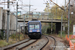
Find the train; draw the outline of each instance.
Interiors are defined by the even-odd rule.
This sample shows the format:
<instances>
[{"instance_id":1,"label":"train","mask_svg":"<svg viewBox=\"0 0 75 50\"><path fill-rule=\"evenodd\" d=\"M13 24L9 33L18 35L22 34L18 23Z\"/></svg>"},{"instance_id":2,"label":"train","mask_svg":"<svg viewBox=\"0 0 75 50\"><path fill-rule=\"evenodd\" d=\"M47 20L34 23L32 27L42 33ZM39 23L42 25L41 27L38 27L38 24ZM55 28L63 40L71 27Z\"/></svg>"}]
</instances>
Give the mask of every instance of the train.
<instances>
[{"instance_id":1,"label":"train","mask_svg":"<svg viewBox=\"0 0 75 50\"><path fill-rule=\"evenodd\" d=\"M31 20L33 21L28 21L28 34L29 38L33 39L36 38L34 39L41 38L42 32L41 33L41 28L42 24L41 26L41 21L35 20Z\"/></svg>"}]
</instances>

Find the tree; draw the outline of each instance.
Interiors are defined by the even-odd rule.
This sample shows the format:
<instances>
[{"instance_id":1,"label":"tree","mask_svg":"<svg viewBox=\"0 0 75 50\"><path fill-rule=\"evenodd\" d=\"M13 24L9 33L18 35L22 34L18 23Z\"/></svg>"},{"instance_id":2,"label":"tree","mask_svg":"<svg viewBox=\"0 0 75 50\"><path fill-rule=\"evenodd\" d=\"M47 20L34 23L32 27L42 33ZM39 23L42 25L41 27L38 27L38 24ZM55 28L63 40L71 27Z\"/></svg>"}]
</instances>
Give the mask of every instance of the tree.
<instances>
[{"instance_id":1,"label":"tree","mask_svg":"<svg viewBox=\"0 0 75 50\"><path fill-rule=\"evenodd\" d=\"M46 4L46 8L43 10L46 12L50 12L50 6L48 2Z\"/></svg>"},{"instance_id":2,"label":"tree","mask_svg":"<svg viewBox=\"0 0 75 50\"><path fill-rule=\"evenodd\" d=\"M72 12L74 13L70 15L70 32L73 32L73 25L75 25L75 0L70 0L70 6L71 4L70 9L70 13Z\"/></svg>"},{"instance_id":3,"label":"tree","mask_svg":"<svg viewBox=\"0 0 75 50\"><path fill-rule=\"evenodd\" d=\"M55 5L51 8L51 12L53 15L55 20L56 19L61 19L61 15L63 14L63 19L65 19L65 14L64 16L65 13L62 9ZM65 7L63 6L62 6L63 8Z\"/></svg>"}]
</instances>

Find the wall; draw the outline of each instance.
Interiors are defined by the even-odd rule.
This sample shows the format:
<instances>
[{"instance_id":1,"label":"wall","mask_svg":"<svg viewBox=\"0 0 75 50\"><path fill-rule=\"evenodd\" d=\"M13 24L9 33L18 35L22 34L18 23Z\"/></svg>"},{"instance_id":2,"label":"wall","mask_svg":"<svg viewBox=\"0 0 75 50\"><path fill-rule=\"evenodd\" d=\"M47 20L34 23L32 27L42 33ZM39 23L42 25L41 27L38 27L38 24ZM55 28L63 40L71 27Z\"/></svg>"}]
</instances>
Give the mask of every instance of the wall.
<instances>
[{"instance_id":1,"label":"wall","mask_svg":"<svg viewBox=\"0 0 75 50\"><path fill-rule=\"evenodd\" d=\"M3 10L3 16L4 20L3 18L4 25L3 23L4 26L3 26L6 31L7 29L7 10ZM10 14L9 16L9 30L10 28Z\"/></svg>"},{"instance_id":2,"label":"wall","mask_svg":"<svg viewBox=\"0 0 75 50\"><path fill-rule=\"evenodd\" d=\"M12 34L16 32L16 18L13 14L12 12L10 15L10 34Z\"/></svg>"},{"instance_id":3,"label":"wall","mask_svg":"<svg viewBox=\"0 0 75 50\"><path fill-rule=\"evenodd\" d=\"M0 29L2 29L2 19L3 9L4 8L0 7Z\"/></svg>"}]
</instances>

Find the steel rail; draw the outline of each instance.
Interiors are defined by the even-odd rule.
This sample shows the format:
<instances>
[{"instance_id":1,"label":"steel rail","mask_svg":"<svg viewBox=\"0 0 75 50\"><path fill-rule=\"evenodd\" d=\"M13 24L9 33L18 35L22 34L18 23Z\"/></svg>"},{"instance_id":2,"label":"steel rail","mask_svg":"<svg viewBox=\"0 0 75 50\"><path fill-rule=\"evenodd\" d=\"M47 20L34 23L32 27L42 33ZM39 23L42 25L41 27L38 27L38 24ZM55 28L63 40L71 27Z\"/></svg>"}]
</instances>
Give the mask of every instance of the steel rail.
<instances>
[{"instance_id":1,"label":"steel rail","mask_svg":"<svg viewBox=\"0 0 75 50\"><path fill-rule=\"evenodd\" d=\"M21 41L11 45L9 45L5 47L1 48L1 50L7 50L12 48L16 46L27 42L31 40L30 39L26 39L26 40Z\"/></svg>"}]
</instances>

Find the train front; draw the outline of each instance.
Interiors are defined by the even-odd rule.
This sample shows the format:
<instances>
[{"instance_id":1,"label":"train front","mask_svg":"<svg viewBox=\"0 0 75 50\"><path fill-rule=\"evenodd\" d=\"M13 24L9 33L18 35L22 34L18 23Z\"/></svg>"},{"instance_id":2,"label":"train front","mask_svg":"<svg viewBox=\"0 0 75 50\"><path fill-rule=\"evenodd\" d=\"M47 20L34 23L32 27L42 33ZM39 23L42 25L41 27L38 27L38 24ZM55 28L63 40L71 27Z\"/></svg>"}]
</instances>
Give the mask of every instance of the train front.
<instances>
[{"instance_id":1,"label":"train front","mask_svg":"<svg viewBox=\"0 0 75 50\"><path fill-rule=\"evenodd\" d=\"M39 38L40 38L42 33L41 32L41 22L39 21L29 21L28 24L28 35L31 39L36 38L34 39Z\"/></svg>"}]
</instances>

